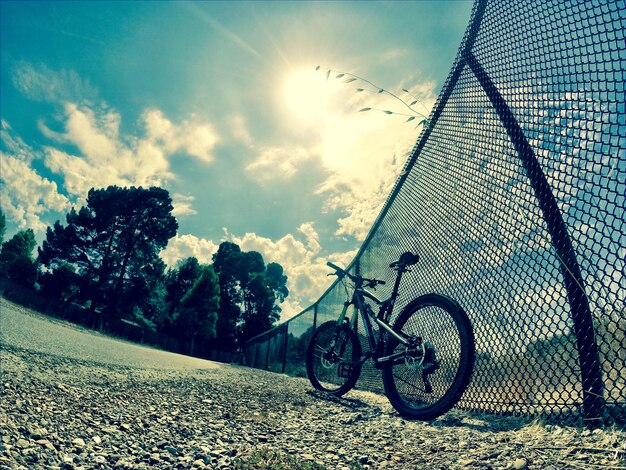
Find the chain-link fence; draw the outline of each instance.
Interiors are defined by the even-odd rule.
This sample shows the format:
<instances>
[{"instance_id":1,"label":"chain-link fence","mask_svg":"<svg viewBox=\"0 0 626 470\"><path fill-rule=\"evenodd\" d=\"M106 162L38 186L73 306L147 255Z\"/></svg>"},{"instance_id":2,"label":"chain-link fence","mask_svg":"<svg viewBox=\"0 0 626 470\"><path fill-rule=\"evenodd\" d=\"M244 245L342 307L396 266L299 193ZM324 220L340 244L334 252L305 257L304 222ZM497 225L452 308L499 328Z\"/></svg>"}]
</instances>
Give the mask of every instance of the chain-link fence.
<instances>
[{"instance_id":1,"label":"chain-link fence","mask_svg":"<svg viewBox=\"0 0 626 470\"><path fill-rule=\"evenodd\" d=\"M611 416L624 418L626 403L626 228L625 223L626 193L626 7L623 1L477 1L455 62L430 117L430 124L421 134L409 160L351 267L365 276L391 280L388 264L405 251L419 252L421 260L412 273L405 276L396 313L413 298L428 292L442 293L456 299L468 313L475 329L477 358L473 379L459 406L467 409L528 414L556 414L594 421ZM338 316L346 295L337 283L309 310L248 343L247 356L250 365L302 375L304 347L315 326ZM380 372L366 367L357 387L381 390ZM379 288L381 298L391 293Z\"/></svg>"}]
</instances>

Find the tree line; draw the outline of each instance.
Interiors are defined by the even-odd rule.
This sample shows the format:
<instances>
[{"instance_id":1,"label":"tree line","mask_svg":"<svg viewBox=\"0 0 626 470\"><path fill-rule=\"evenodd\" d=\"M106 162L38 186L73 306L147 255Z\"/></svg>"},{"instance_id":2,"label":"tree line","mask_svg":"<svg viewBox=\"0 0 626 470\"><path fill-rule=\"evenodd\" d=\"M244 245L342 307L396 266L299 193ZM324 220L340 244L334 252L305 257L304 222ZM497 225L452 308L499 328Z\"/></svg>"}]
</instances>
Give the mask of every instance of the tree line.
<instances>
[{"instance_id":1,"label":"tree line","mask_svg":"<svg viewBox=\"0 0 626 470\"><path fill-rule=\"evenodd\" d=\"M211 264L201 264L194 256L182 260L168 269L159 254L177 232L178 224L172 213L172 201L167 191L157 187L150 188L109 186L105 189L90 189L85 205L78 210L72 208L66 216L64 225L59 220L47 229L45 239L34 258L33 252L37 244L32 229L20 230L11 239L4 241L6 222L4 214L0 210L0 275L24 286L38 290L43 295L80 308L84 315L97 319L101 328L113 331L122 319L154 332L223 351L237 351L250 338L270 328L279 319L281 302L288 296L287 278L281 265L273 262L266 264L261 254L255 251L245 252L236 244L226 241L220 244Z\"/></svg>"}]
</instances>

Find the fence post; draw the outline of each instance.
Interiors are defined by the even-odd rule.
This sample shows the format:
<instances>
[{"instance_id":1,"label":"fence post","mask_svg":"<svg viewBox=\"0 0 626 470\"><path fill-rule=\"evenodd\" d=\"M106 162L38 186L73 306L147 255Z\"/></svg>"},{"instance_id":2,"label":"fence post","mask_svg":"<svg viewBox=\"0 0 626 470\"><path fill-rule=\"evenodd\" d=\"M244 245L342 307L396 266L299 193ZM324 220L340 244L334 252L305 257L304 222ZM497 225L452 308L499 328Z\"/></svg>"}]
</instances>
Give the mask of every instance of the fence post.
<instances>
[{"instance_id":1,"label":"fence post","mask_svg":"<svg viewBox=\"0 0 626 470\"><path fill-rule=\"evenodd\" d=\"M286 365L288 346L288 342L289 338L288 334L289 322L284 323L284 341L283 352L282 369L282 373L284 374L286 369Z\"/></svg>"},{"instance_id":2,"label":"fence post","mask_svg":"<svg viewBox=\"0 0 626 470\"><path fill-rule=\"evenodd\" d=\"M584 419L587 425L594 425L601 421L604 407L602 378L592 316L577 256L561 213L551 188L541 166L520 125L499 90L470 50L465 50L463 56L497 113L503 126L517 151L541 210L547 229L550 234L552 246L557 257L567 293L578 348L583 392L583 407Z\"/></svg>"}]
</instances>

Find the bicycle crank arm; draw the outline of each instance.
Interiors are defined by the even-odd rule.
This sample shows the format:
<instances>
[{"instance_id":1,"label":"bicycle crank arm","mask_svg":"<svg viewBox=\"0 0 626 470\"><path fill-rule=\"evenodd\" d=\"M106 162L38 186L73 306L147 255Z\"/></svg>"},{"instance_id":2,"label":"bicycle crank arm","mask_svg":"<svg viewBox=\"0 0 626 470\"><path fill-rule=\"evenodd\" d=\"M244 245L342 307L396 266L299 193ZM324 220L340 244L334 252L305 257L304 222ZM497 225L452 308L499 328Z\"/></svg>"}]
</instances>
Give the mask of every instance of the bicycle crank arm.
<instances>
[{"instance_id":1,"label":"bicycle crank arm","mask_svg":"<svg viewBox=\"0 0 626 470\"><path fill-rule=\"evenodd\" d=\"M391 355L379 358L376 361L377 364L386 362L393 361L400 358L405 356L406 352L399 352Z\"/></svg>"}]
</instances>

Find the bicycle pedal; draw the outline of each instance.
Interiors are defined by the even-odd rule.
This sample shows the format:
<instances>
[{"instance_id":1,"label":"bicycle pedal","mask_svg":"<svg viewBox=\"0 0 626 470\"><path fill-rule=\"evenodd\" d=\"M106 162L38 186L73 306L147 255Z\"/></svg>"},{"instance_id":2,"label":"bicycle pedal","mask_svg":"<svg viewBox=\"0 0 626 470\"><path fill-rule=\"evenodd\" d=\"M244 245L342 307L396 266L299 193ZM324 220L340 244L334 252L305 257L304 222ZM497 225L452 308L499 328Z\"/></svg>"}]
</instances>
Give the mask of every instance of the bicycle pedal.
<instances>
[{"instance_id":1,"label":"bicycle pedal","mask_svg":"<svg viewBox=\"0 0 626 470\"><path fill-rule=\"evenodd\" d=\"M349 378L352 374L354 369L352 365L344 363L340 363L338 369L338 376L342 378Z\"/></svg>"}]
</instances>

